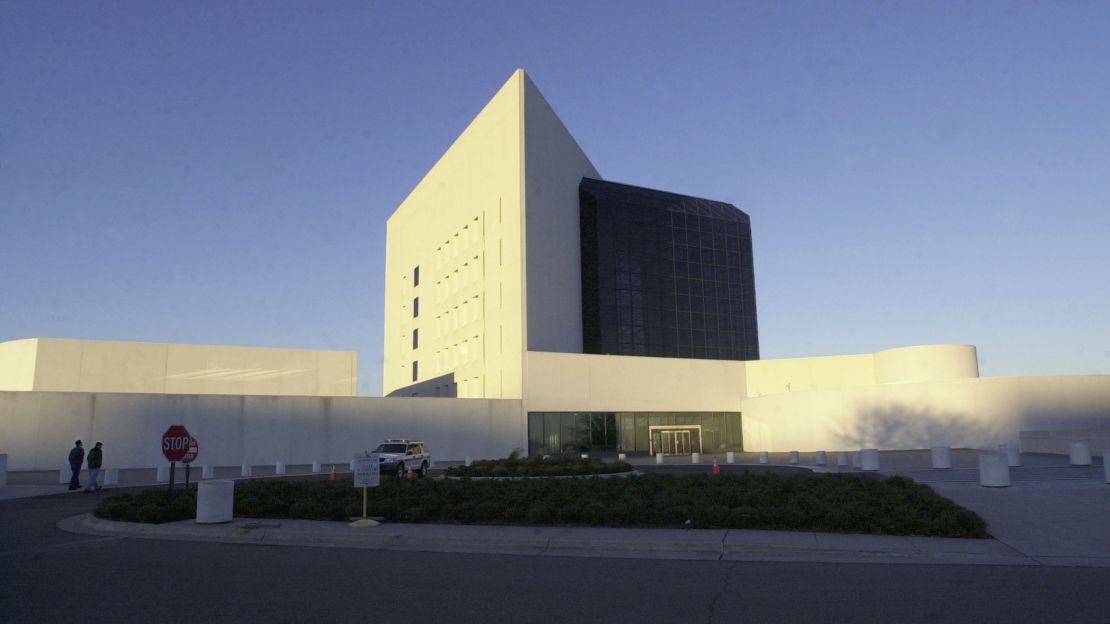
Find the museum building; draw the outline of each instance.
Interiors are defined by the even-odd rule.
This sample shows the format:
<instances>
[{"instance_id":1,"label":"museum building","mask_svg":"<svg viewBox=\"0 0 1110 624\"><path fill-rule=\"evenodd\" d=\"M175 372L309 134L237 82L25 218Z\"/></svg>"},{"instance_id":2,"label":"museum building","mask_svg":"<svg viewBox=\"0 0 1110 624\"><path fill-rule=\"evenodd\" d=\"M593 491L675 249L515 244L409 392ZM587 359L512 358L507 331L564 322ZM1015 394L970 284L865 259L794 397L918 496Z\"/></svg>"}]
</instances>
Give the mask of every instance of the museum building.
<instances>
[{"instance_id":1,"label":"museum building","mask_svg":"<svg viewBox=\"0 0 1110 624\"><path fill-rule=\"evenodd\" d=\"M748 214L727 203L604 180L524 71L517 69L387 219L382 389L386 397L355 396L357 357L349 352L39 339L0 342L0 450L13 470L57 469L57 449L67 449L75 438L105 440L116 468L160 466L159 436L172 424L183 424L200 441L201 463L223 466L342 462L390 437L423 438L440 460L502 457L518 447L531 454L577 451L689 454L695 452L929 448L935 445L984 448L1020 439L1027 451L1066 452L1070 440L1087 440L1096 454L1110 445L1110 375L980 377L976 347L965 344L920 345L860 354L760 360L751 227Z\"/></svg>"}]
</instances>

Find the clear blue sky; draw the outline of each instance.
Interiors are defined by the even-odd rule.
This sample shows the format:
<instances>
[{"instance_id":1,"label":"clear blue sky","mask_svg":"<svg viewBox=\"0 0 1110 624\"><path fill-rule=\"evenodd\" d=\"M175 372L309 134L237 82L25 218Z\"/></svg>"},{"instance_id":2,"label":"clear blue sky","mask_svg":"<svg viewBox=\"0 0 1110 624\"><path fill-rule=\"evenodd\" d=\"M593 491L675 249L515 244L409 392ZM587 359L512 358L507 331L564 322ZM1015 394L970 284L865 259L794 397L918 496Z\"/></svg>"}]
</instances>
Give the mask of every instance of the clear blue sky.
<instances>
[{"instance_id":1,"label":"clear blue sky","mask_svg":"<svg viewBox=\"0 0 1110 624\"><path fill-rule=\"evenodd\" d=\"M512 71L524 66L605 178L735 203L752 216L762 355L767 358L857 353L921 343L966 342L977 345L984 375L1110 373L1110 3L1106 2L152 2L8 2L0 2L0 340L37 336L358 350L361 394L380 393L384 221Z\"/></svg>"}]
</instances>

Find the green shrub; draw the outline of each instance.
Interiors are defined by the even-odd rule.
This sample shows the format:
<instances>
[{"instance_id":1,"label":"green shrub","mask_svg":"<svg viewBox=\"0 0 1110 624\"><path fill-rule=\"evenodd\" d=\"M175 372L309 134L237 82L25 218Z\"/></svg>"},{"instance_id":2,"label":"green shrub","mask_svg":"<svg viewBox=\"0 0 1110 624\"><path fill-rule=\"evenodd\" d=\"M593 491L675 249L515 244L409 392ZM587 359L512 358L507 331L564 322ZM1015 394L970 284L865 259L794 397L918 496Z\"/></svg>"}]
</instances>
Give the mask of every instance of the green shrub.
<instances>
[{"instance_id":1,"label":"green shrub","mask_svg":"<svg viewBox=\"0 0 1110 624\"><path fill-rule=\"evenodd\" d=\"M475 513L474 515L476 520L486 522L498 519L502 516L504 510L500 503L493 501L486 501L477 504L475 507Z\"/></svg>"},{"instance_id":2,"label":"green shrub","mask_svg":"<svg viewBox=\"0 0 1110 624\"><path fill-rule=\"evenodd\" d=\"M536 504L528 508L526 516L526 521L531 524L548 524L552 522L553 516L551 508L544 504Z\"/></svg>"},{"instance_id":3,"label":"green shrub","mask_svg":"<svg viewBox=\"0 0 1110 624\"><path fill-rule=\"evenodd\" d=\"M110 499L104 499L98 506L95 512L96 516L111 520L120 521L130 521L136 519L136 509L130 502L124 501L114 501Z\"/></svg>"},{"instance_id":4,"label":"green shrub","mask_svg":"<svg viewBox=\"0 0 1110 624\"><path fill-rule=\"evenodd\" d=\"M457 477L562 476L581 476L632 471L632 467L624 462L607 463L597 458L582 459L575 453L569 453L560 457L545 457L537 454L522 461L515 450L508 458L497 460L482 460L473 462L471 466L455 466L448 468L446 472L448 476Z\"/></svg>"},{"instance_id":5,"label":"green shrub","mask_svg":"<svg viewBox=\"0 0 1110 624\"><path fill-rule=\"evenodd\" d=\"M511 506L506 508L502 514L502 520L510 524L522 524L526 519L526 511L524 507L518 506Z\"/></svg>"},{"instance_id":6,"label":"green shrub","mask_svg":"<svg viewBox=\"0 0 1110 624\"><path fill-rule=\"evenodd\" d=\"M556 515L556 522L563 524L577 524L581 517L581 508L576 504L568 504L559 508Z\"/></svg>"},{"instance_id":7,"label":"green shrub","mask_svg":"<svg viewBox=\"0 0 1110 624\"><path fill-rule=\"evenodd\" d=\"M168 519L168 515L162 507L153 503L148 503L139 508L136 515L137 521L145 523L165 523Z\"/></svg>"},{"instance_id":8,"label":"green shrub","mask_svg":"<svg viewBox=\"0 0 1110 624\"><path fill-rule=\"evenodd\" d=\"M594 526L606 524L609 520L609 510L604 504L597 502L589 502L581 509L581 517L582 521L589 525Z\"/></svg>"},{"instance_id":9,"label":"green shrub","mask_svg":"<svg viewBox=\"0 0 1110 624\"><path fill-rule=\"evenodd\" d=\"M652 474L616 479L437 480L427 479L410 482L389 479L368 491L368 513L393 522L512 523L610 526L736 528L809 530L959 537L985 537L986 525L979 516L937 495L931 488L900 478L886 479L854 475L786 476L764 474L671 476ZM339 520L362 515L362 493L348 481L254 481L235 484L235 512L237 516ZM106 497L94 510L97 517L124 521L165 522L194 517L196 490L178 491L168 506L164 487L138 493ZM581 467L594 462L572 457L557 467L530 458L513 469L543 470Z\"/></svg>"}]
</instances>

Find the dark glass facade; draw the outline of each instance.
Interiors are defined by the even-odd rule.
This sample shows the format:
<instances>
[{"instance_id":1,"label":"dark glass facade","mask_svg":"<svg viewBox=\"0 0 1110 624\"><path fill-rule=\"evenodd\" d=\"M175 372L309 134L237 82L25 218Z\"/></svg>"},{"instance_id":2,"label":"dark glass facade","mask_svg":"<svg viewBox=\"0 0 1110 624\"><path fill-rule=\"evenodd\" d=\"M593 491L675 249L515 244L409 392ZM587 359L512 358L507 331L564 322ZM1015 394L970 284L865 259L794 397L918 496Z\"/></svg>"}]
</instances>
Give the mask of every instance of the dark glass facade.
<instances>
[{"instance_id":1,"label":"dark glass facade","mask_svg":"<svg viewBox=\"0 0 1110 624\"><path fill-rule=\"evenodd\" d=\"M584 353L709 359L754 360L759 358L750 218L731 204L586 178L580 182L580 208Z\"/></svg>"},{"instance_id":2,"label":"dark glass facade","mask_svg":"<svg viewBox=\"0 0 1110 624\"><path fill-rule=\"evenodd\" d=\"M612 452L682 454L697 452L743 451L741 414L732 412L528 412L528 452L530 456L568 452Z\"/></svg>"}]
</instances>

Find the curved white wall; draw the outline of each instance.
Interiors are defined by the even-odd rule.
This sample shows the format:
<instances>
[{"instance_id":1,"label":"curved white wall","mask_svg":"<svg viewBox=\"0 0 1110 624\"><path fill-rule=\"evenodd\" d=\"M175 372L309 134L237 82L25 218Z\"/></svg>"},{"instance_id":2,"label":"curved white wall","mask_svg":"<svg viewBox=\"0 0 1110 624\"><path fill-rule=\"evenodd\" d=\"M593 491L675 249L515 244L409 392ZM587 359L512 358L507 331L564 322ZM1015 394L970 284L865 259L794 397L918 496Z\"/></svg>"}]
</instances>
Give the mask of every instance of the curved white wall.
<instances>
[{"instance_id":1,"label":"curved white wall","mask_svg":"<svg viewBox=\"0 0 1110 624\"><path fill-rule=\"evenodd\" d=\"M1072 375L1068 376L1004 377L915 382L786 393L745 399L741 406L746 431L758 431L761 435L744 438L747 450L833 450L872 447L883 449L914 449L942 445L981 448L1018 440L1021 431L1043 431L1110 427L1110 375Z\"/></svg>"},{"instance_id":2,"label":"curved white wall","mask_svg":"<svg viewBox=\"0 0 1110 624\"><path fill-rule=\"evenodd\" d=\"M963 344L942 344L905 347L879 351L874 354L875 382L881 384L931 381L972 378L979 377L976 346Z\"/></svg>"}]
</instances>

